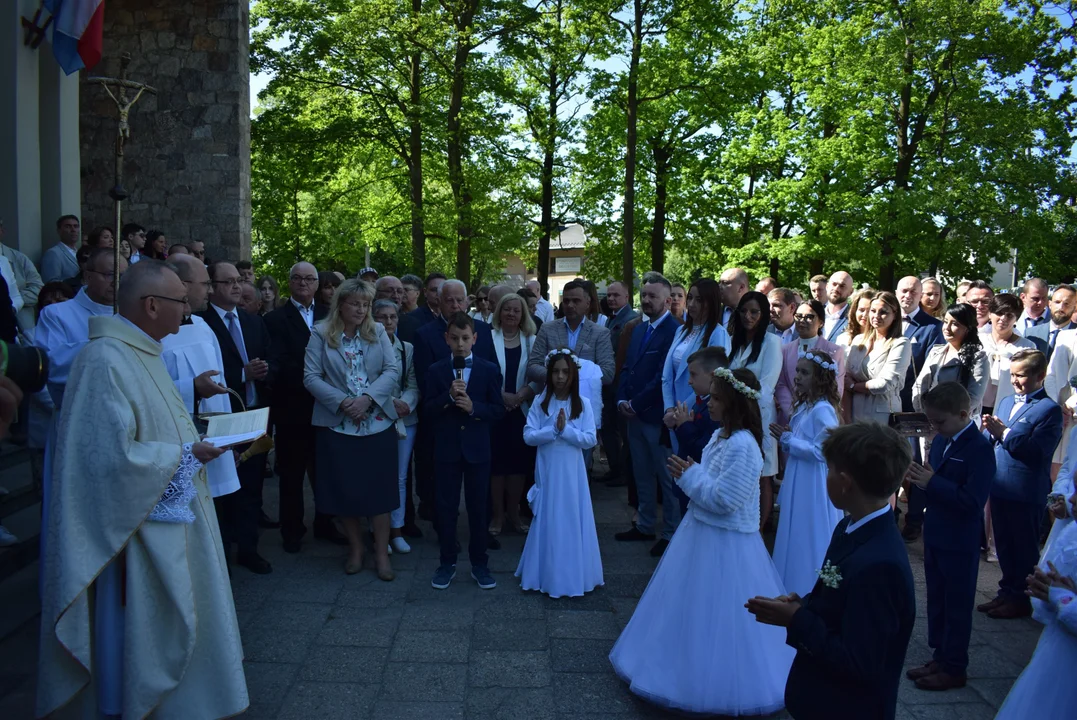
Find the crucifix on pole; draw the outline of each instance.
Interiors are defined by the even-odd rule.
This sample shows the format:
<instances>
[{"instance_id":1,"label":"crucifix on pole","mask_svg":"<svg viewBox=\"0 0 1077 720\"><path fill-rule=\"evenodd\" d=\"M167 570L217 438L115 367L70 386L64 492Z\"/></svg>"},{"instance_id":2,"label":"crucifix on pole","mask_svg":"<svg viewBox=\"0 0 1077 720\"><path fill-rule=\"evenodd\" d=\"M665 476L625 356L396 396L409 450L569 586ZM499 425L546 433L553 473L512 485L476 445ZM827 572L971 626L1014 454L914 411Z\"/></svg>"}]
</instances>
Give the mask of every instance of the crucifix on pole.
<instances>
[{"instance_id":1,"label":"crucifix on pole","mask_svg":"<svg viewBox=\"0 0 1077 720\"><path fill-rule=\"evenodd\" d=\"M114 285L114 294L113 307L114 313L118 313L118 287L120 278L119 265L119 240L122 236L122 202L129 196L123 185L123 162L125 141L130 137L130 128L128 118L130 110L144 92L156 94L156 88L127 79L128 68L132 59L130 53L124 53L121 57L121 70L119 78L91 77L88 82L101 85L116 105L119 113L118 130L115 147L115 183L109 194L115 205L115 225L117 236L113 281ZM136 91L133 97L129 98L128 90Z\"/></svg>"}]
</instances>

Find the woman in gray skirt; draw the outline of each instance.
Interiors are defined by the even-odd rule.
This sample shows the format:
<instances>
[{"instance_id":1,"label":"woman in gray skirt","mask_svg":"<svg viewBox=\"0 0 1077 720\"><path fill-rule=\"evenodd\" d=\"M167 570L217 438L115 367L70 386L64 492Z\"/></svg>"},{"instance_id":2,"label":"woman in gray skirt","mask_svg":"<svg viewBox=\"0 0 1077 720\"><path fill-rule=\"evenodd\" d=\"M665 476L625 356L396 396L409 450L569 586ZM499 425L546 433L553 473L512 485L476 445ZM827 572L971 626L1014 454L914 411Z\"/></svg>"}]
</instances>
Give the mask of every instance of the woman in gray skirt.
<instances>
[{"instance_id":1,"label":"woman in gray skirt","mask_svg":"<svg viewBox=\"0 0 1077 720\"><path fill-rule=\"evenodd\" d=\"M304 385L315 399L312 422L316 429L315 461L319 476L315 496L317 511L340 517L351 548L344 572L354 574L362 570L364 546L358 518L370 516L375 540L375 565L379 579L390 581L394 579L388 555L391 511L399 506L397 455L397 437L393 419L386 413L399 380L400 363L383 327L372 320L371 307L376 292L370 283L354 279L343 282L334 295L326 318L314 326L306 351Z\"/></svg>"}]
</instances>

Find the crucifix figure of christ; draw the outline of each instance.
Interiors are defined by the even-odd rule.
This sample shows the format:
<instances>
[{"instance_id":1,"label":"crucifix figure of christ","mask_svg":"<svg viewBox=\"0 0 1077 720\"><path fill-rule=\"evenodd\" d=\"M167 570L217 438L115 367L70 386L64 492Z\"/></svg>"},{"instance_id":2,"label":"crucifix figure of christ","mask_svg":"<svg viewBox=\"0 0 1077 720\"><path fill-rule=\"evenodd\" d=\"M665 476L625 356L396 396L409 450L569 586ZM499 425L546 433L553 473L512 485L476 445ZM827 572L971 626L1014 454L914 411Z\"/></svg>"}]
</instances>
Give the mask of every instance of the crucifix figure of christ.
<instances>
[{"instance_id":1,"label":"crucifix figure of christ","mask_svg":"<svg viewBox=\"0 0 1077 720\"><path fill-rule=\"evenodd\" d=\"M128 197L128 193L123 186L123 162L125 142L130 136L129 114L133 106L145 92L156 94L156 89L146 84L129 80L127 75L132 56L125 52L121 57L121 69L120 78L92 77L87 80L91 83L101 85L109 96L116 104L119 116L115 150L115 183L109 194L115 205L115 226L117 234L116 251L113 281L115 290L113 304L114 313L118 312L119 258L119 239L122 232L122 201ZM129 98L128 90L134 91L134 96Z\"/></svg>"}]
</instances>

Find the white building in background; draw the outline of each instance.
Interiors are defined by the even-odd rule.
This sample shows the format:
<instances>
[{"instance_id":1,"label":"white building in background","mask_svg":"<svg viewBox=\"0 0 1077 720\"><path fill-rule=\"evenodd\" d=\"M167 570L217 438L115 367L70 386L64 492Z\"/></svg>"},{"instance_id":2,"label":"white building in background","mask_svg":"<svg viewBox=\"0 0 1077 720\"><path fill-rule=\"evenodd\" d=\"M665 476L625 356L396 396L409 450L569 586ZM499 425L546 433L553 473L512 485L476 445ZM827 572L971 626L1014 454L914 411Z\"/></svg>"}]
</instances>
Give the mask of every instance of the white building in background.
<instances>
[{"instance_id":1,"label":"white building in background","mask_svg":"<svg viewBox=\"0 0 1077 720\"><path fill-rule=\"evenodd\" d=\"M549 289L549 300L555 306L559 305L563 288L569 281L581 276L585 257L586 234L583 225L574 223L565 226L558 236L551 238L550 248ZM509 283L522 286L525 282L537 278L537 268L529 265L517 255L509 255L505 261L504 280ZM598 286L600 291L604 293L604 284Z\"/></svg>"},{"instance_id":2,"label":"white building in background","mask_svg":"<svg viewBox=\"0 0 1077 720\"><path fill-rule=\"evenodd\" d=\"M79 90L78 75L65 76L54 58L47 40L34 50L24 43L26 32L21 23L21 17L32 18L40 5L39 0L9 0L0 6L0 217L4 222L4 243L25 253L36 263L40 260L42 252L57 241L55 221L64 214L81 215L81 192L79 130Z\"/></svg>"}]
</instances>

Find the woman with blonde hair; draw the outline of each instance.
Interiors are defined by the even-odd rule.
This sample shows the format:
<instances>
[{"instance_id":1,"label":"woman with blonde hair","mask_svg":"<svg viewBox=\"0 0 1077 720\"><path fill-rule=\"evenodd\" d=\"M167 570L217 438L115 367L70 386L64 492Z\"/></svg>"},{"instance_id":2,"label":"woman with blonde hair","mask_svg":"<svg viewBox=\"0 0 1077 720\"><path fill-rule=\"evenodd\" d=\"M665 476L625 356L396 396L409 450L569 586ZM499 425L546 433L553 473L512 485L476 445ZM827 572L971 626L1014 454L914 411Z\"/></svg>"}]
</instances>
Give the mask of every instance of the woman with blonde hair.
<instances>
[{"instance_id":1,"label":"woman with blonde hair","mask_svg":"<svg viewBox=\"0 0 1077 720\"><path fill-rule=\"evenodd\" d=\"M945 318L948 306L945 295L945 291L941 283L937 278L931 277L922 280L922 294L920 306L923 311L935 318L941 320Z\"/></svg>"},{"instance_id":2,"label":"woman with blonde hair","mask_svg":"<svg viewBox=\"0 0 1077 720\"><path fill-rule=\"evenodd\" d=\"M526 383L527 362L535 340L536 328L524 298L513 292L501 297L491 315L492 335L496 358L502 374L502 395L506 412L502 420L495 424L492 432L491 481L491 519L489 531L496 536L503 530L506 513L511 527L518 532L526 532L529 528L519 515L526 475L535 467L535 449L524 442L524 429L531 403L539 388L537 383Z\"/></svg>"},{"instance_id":3,"label":"woman with blonde hair","mask_svg":"<svg viewBox=\"0 0 1077 720\"><path fill-rule=\"evenodd\" d=\"M868 314L871 301L875 296L877 291L871 288L863 288L852 295L849 301L848 321L845 330L836 338L836 343L846 349L846 356L854 338L864 332L868 325Z\"/></svg>"},{"instance_id":4,"label":"woman with blonde hair","mask_svg":"<svg viewBox=\"0 0 1077 720\"><path fill-rule=\"evenodd\" d=\"M901 393L911 359L911 347L909 339L903 336L900 305L894 293L883 291L873 296L868 308L868 326L853 338L846 361L846 375L847 395L851 397L851 421L868 420L888 426L890 413L902 411ZM854 320L850 313L850 326Z\"/></svg>"},{"instance_id":5,"label":"woman with blonde hair","mask_svg":"<svg viewBox=\"0 0 1077 720\"><path fill-rule=\"evenodd\" d=\"M340 517L351 550L344 571L352 575L362 570L364 547L358 518L370 517L375 539L375 564L378 577L388 582L394 579L388 556L391 511L399 507L397 434L394 424L395 414L388 411L399 383L400 362L384 328L374 320L370 309L375 296L374 285L354 278L341 284L332 298L326 319L313 326L305 357L304 386L315 399L312 422L316 429L315 453L319 481L314 491L317 511Z\"/></svg>"}]
</instances>

